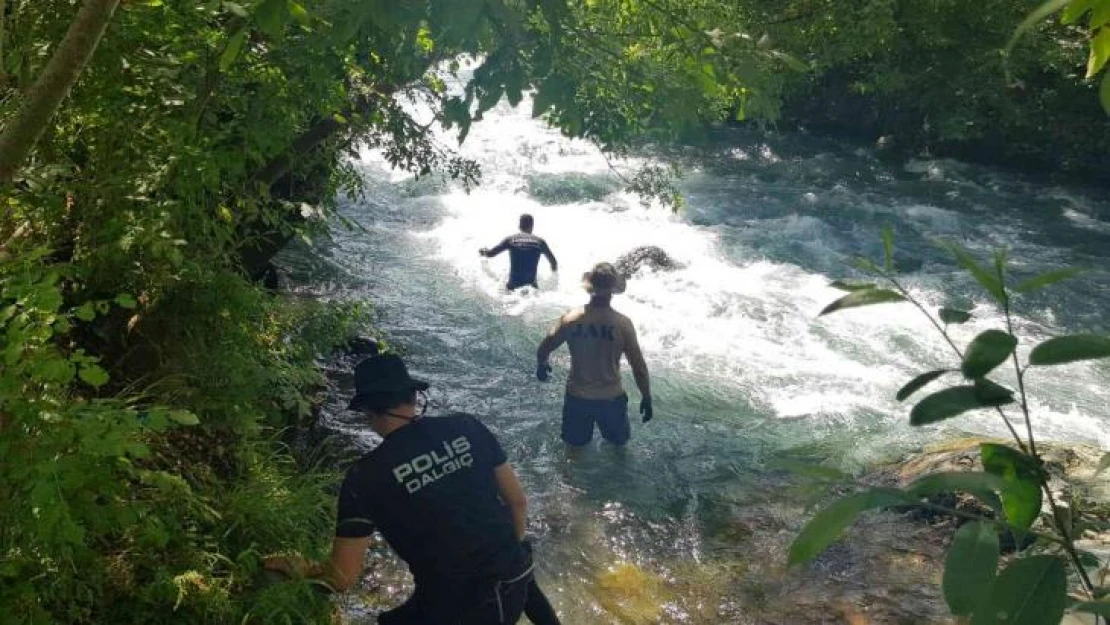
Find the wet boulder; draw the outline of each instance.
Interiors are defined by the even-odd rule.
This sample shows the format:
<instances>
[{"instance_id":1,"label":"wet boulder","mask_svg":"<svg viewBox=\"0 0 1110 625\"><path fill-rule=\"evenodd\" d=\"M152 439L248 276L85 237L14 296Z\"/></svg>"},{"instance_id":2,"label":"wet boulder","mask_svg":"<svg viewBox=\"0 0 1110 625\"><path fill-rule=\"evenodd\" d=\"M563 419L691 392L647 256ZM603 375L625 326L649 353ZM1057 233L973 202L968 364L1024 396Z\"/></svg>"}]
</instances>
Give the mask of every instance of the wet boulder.
<instances>
[{"instance_id":1,"label":"wet boulder","mask_svg":"<svg viewBox=\"0 0 1110 625\"><path fill-rule=\"evenodd\" d=\"M643 268L655 271L670 271L682 266L660 247L651 245L638 247L620 256L614 264L619 272L625 279L629 279L638 271Z\"/></svg>"}]
</instances>

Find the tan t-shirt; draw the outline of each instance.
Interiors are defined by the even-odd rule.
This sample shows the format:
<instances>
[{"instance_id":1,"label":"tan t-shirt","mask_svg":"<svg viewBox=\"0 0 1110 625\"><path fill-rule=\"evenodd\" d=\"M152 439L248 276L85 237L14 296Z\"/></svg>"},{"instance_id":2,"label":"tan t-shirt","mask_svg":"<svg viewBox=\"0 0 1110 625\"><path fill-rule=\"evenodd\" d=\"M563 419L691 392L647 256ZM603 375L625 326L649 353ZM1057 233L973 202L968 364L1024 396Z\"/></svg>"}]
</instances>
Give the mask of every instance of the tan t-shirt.
<instances>
[{"instance_id":1,"label":"tan t-shirt","mask_svg":"<svg viewBox=\"0 0 1110 625\"><path fill-rule=\"evenodd\" d=\"M571 365L567 383L567 394L582 399L613 399L624 394L620 373L620 359L630 347L638 348L636 333L633 325L627 317L611 308L582 307L566 313L560 320L556 330L559 338L567 343L571 356Z\"/></svg>"}]
</instances>

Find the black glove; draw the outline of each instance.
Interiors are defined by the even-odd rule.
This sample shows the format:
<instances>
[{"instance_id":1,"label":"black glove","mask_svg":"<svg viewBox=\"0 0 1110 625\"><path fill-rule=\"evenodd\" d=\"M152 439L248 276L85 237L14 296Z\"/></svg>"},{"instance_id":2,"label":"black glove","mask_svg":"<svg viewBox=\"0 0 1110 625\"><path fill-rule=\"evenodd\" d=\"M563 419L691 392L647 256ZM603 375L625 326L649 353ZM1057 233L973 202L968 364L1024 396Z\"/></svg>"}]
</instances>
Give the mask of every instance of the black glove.
<instances>
[{"instance_id":1,"label":"black glove","mask_svg":"<svg viewBox=\"0 0 1110 625\"><path fill-rule=\"evenodd\" d=\"M552 371L552 367L548 363L545 362L537 364L536 375L537 380L543 382L547 382L549 379L549 375Z\"/></svg>"},{"instance_id":2,"label":"black glove","mask_svg":"<svg viewBox=\"0 0 1110 625\"><path fill-rule=\"evenodd\" d=\"M640 412L642 415L642 422L646 423L652 419L654 415L653 412L652 400L649 396L642 399L640 406Z\"/></svg>"},{"instance_id":3,"label":"black glove","mask_svg":"<svg viewBox=\"0 0 1110 625\"><path fill-rule=\"evenodd\" d=\"M479 250L479 254L484 257L488 257L490 251L486 248L482 248Z\"/></svg>"}]
</instances>

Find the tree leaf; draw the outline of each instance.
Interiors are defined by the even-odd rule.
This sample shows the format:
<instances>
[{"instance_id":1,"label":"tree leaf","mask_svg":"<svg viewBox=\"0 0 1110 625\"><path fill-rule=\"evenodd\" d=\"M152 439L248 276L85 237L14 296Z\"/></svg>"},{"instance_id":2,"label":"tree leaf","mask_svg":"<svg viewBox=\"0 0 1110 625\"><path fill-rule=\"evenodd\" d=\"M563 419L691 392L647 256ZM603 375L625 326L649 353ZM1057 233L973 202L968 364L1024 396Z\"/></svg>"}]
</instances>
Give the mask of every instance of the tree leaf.
<instances>
[{"instance_id":1,"label":"tree leaf","mask_svg":"<svg viewBox=\"0 0 1110 625\"><path fill-rule=\"evenodd\" d=\"M1005 48L1005 53L1009 55L1019 39L1029 30L1049 16L1059 11L1064 8L1074 0L1048 0L1032 13L1025 18L1015 30Z\"/></svg>"},{"instance_id":2,"label":"tree leaf","mask_svg":"<svg viewBox=\"0 0 1110 625\"><path fill-rule=\"evenodd\" d=\"M1003 478L989 473L974 471L957 471L936 473L924 476L916 480L904 490L909 494L916 497L927 497L933 495L945 493L962 492L973 495L994 510L1001 514L1004 510L999 494L1007 487L1007 482Z\"/></svg>"},{"instance_id":3,"label":"tree leaf","mask_svg":"<svg viewBox=\"0 0 1110 625\"><path fill-rule=\"evenodd\" d=\"M1019 283L1014 287L1014 291L1022 293L1035 291L1041 289L1058 282L1071 278L1078 274L1082 273L1083 270L1079 268L1065 268L1044 273Z\"/></svg>"},{"instance_id":4,"label":"tree leaf","mask_svg":"<svg viewBox=\"0 0 1110 625\"><path fill-rule=\"evenodd\" d=\"M975 337L965 352L961 368L965 377L972 379L981 378L1008 359L1013 353L1018 341L1012 334L998 330L988 330Z\"/></svg>"},{"instance_id":5,"label":"tree leaf","mask_svg":"<svg viewBox=\"0 0 1110 625\"><path fill-rule=\"evenodd\" d=\"M893 291L874 288L863 290L857 290L835 301L822 310L817 316L821 316L844 309L905 300L903 296Z\"/></svg>"},{"instance_id":6,"label":"tree leaf","mask_svg":"<svg viewBox=\"0 0 1110 625\"><path fill-rule=\"evenodd\" d=\"M838 500L816 514L803 528L790 547L788 561L791 566L809 561L818 555L841 536L843 532L864 511L872 509L907 503L907 497L898 491L883 489L873 489L856 493Z\"/></svg>"},{"instance_id":7,"label":"tree leaf","mask_svg":"<svg viewBox=\"0 0 1110 625\"><path fill-rule=\"evenodd\" d=\"M74 316L79 320L87 322L94 320L96 316L96 312L94 304L91 302L86 302L74 310Z\"/></svg>"},{"instance_id":8,"label":"tree leaf","mask_svg":"<svg viewBox=\"0 0 1110 625\"><path fill-rule=\"evenodd\" d=\"M1066 603L1067 581L1064 565L1058 558L1051 556L1035 556L1016 560L1002 571L987 598L975 611L970 625L1039 625L1058 624L1062 619Z\"/></svg>"},{"instance_id":9,"label":"tree leaf","mask_svg":"<svg viewBox=\"0 0 1110 625\"><path fill-rule=\"evenodd\" d=\"M87 384L95 388L99 388L109 381L109 375L100 366L93 364L87 364L80 367L78 373L78 377Z\"/></svg>"},{"instance_id":10,"label":"tree leaf","mask_svg":"<svg viewBox=\"0 0 1110 625\"><path fill-rule=\"evenodd\" d=\"M1073 24L1082 17L1085 13L1091 9L1092 5L1095 0L1074 0L1065 8L1061 18L1061 23L1068 25Z\"/></svg>"},{"instance_id":11,"label":"tree leaf","mask_svg":"<svg viewBox=\"0 0 1110 625\"><path fill-rule=\"evenodd\" d=\"M1005 292L1002 284L995 273L980 265L966 248L953 241L942 241L941 245L947 249L955 258L958 265L966 270L997 300L1001 303L1005 298Z\"/></svg>"},{"instance_id":12,"label":"tree leaf","mask_svg":"<svg viewBox=\"0 0 1110 625\"><path fill-rule=\"evenodd\" d=\"M137 302L132 295L125 293L120 293L115 299L115 303L119 306L126 309L133 309L137 307Z\"/></svg>"},{"instance_id":13,"label":"tree leaf","mask_svg":"<svg viewBox=\"0 0 1110 625\"><path fill-rule=\"evenodd\" d=\"M1029 360L1032 365L1042 366L1062 364L1085 360L1098 359L1110 357L1110 337L1088 334L1078 334L1051 338L1034 347L1030 354Z\"/></svg>"},{"instance_id":14,"label":"tree leaf","mask_svg":"<svg viewBox=\"0 0 1110 625\"><path fill-rule=\"evenodd\" d=\"M196 426L200 424L200 420L193 412L185 410L172 410L167 413L167 417L173 422L185 426Z\"/></svg>"},{"instance_id":15,"label":"tree leaf","mask_svg":"<svg viewBox=\"0 0 1110 625\"><path fill-rule=\"evenodd\" d=\"M939 310L939 318L946 324L961 324L971 320L971 314L968 312L956 309L944 307Z\"/></svg>"},{"instance_id":16,"label":"tree leaf","mask_svg":"<svg viewBox=\"0 0 1110 625\"><path fill-rule=\"evenodd\" d=\"M1110 29L1100 29L1099 34L1090 41L1090 50L1086 78L1090 79L1096 76L1102 69L1110 58Z\"/></svg>"},{"instance_id":17,"label":"tree leaf","mask_svg":"<svg viewBox=\"0 0 1110 625\"><path fill-rule=\"evenodd\" d=\"M312 18L305 8L299 3L292 0L288 0L287 5L287 10L290 16L301 25L307 27L311 26L312 22Z\"/></svg>"},{"instance_id":18,"label":"tree leaf","mask_svg":"<svg viewBox=\"0 0 1110 625\"><path fill-rule=\"evenodd\" d=\"M986 378L979 378L974 381L974 387L979 400L989 406L994 406L1007 404L1013 401L1013 391Z\"/></svg>"},{"instance_id":19,"label":"tree leaf","mask_svg":"<svg viewBox=\"0 0 1110 625\"><path fill-rule=\"evenodd\" d=\"M265 0L255 12L254 19L260 30L270 38L277 39L282 35L289 16L287 0Z\"/></svg>"},{"instance_id":20,"label":"tree leaf","mask_svg":"<svg viewBox=\"0 0 1110 625\"><path fill-rule=\"evenodd\" d=\"M942 369L927 372L917 376L907 383L897 392L896 397L897 401L903 401L928 384L939 377L952 370Z\"/></svg>"},{"instance_id":21,"label":"tree leaf","mask_svg":"<svg viewBox=\"0 0 1110 625\"><path fill-rule=\"evenodd\" d=\"M972 522L964 525L957 531L946 558L942 587L945 599L953 615L964 616L972 614L978 605L987 598L995 582L998 567L1000 550L997 529L990 524L979 522Z\"/></svg>"},{"instance_id":22,"label":"tree leaf","mask_svg":"<svg viewBox=\"0 0 1110 625\"><path fill-rule=\"evenodd\" d=\"M916 404L911 411L910 420L911 425L918 426L934 423L956 416L970 410L987 407L993 407L1012 403L1013 399L986 402L982 399L974 386L965 385L950 388L931 394Z\"/></svg>"},{"instance_id":23,"label":"tree leaf","mask_svg":"<svg viewBox=\"0 0 1110 625\"><path fill-rule=\"evenodd\" d=\"M877 288L875 284L871 283L836 280L829 284L830 287L850 292L873 289Z\"/></svg>"},{"instance_id":24,"label":"tree leaf","mask_svg":"<svg viewBox=\"0 0 1110 625\"><path fill-rule=\"evenodd\" d=\"M1019 451L1008 446L984 442L980 447L982 465L987 472L1000 477L1006 482L1006 488L1000 493L1007 520L1010 525L1027 530L1037 518L1041 510L1042 494L1040 486L1040 469L1033 459Z\"/></svg>"},{"instance_id":25,"label":"tree leaf","mask_svg":"<svg viewBox=\"0 0 1110 625\"><path fill-rule=\"evenodd\" d=\"M230 37L219 59L219 68L221 72L226 72L235 62L238 58L240 54L247 37L247 28L240 29Z\"/></svg>"}]
</instances>

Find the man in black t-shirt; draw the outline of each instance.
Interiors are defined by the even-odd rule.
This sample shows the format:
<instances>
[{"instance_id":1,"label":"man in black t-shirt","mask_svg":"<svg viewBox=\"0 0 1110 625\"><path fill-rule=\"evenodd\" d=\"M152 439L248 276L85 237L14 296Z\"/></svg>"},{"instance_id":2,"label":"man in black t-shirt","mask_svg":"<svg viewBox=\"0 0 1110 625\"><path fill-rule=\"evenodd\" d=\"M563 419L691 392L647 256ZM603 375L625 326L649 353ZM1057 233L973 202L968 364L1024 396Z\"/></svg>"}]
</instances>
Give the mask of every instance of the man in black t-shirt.
<instances>
[{"instance_id":1,"label":"man in black t-shirt","mask_svg":"<svg viewBox=\"0 0 1110 625\"><path fill-rule=\"evenodd\" d=\"M510 276L506 287L511 291L523 286L531 286L537 289L537 272L540 255L546 256L553 272L557 272L557 261L546 242L533 234L534 220L530 214L522 214L519 223L520 232L506 238L492 249L483 248L479 250L480 255L488 258L496 256L506 250L510 252Z\"/></svg>"},{"instance_id":2,"label":"man in black t-shirt","mask_svg":"<svg viewBox=\"0 0 1110 625\"><path fill-rule=\"evenodd\" d=\"M379 615L380 625L515 625L527 603L529 618L539 625L558 624L558 619L533 580L531 554L522 544L526 513L525 495L498 441L479 420L464 414L422 419L416 412L416 392L428 389L428 384L410 377L402 360L393 354L366 358L355 369L356 393L349 408L368 415L372 429L383 437L382 444L359 460L348 472L339 494L337 527L330 560L313 564L297 558L269 558L266 568L316 578L341 591L353 586L361 574L371 535L376 529L409 566L417 588L405 604Z\"/></svg>"}]
</instances>

